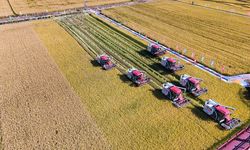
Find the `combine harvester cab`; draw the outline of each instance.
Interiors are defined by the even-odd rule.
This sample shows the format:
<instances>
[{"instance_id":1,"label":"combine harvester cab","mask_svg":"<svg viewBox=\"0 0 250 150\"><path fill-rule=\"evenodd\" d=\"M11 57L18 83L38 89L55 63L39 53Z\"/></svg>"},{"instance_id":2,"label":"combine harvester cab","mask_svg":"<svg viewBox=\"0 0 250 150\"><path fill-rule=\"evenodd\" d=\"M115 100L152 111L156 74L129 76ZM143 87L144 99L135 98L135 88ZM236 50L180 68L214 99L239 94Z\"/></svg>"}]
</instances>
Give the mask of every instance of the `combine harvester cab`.
<instances>
[{"instance_id":1,"label":"combine harvester cab","mask_svg":"<svg viewBox=\"0 0 250 150\"><path fill-rule=\"evenodd\" d=\"M105 54L104 54L97 56L96 61L97 59L97 62L101 65L103 69L108 70L116 66L111 60L109 56Z\"/></svg>"},{"instance_id":2,"label":"combine harvester cab","mask_svg":"<svg viewBox=\"0 0 250 150\"><path fill-rule=\"evenodd\" d=\"M183 95L183 94L182 90L186 90L184 88L178 87L168 82L163 84L162 93L167 96L167 98L171 100L175 106L179 108L182 107L183 107L190 103L190 100L186 99Z\"/></svg>"},{"instance_id":3,"label":"combine harvester cab","mask_svg":"<svg viewBox=\"0 0 250 150\"><path fill-rule=\"evenodd\" d=\"M236 109L228 106L224 106L218 103L211 99L210 99L206 101L204 107L203 106L203 111L220 124L224 129L229 130L237 127L240 126L241 122L239 119L234 118L230 118L231 113L232 114L229 110L230 109L234 110Z\"/></svg>"},{"instance_id":4,"label":"combine harvester cab","mask_svg":"<svg viewBox=\"0 0 250 150\"><path fill-rule=\"evenodd\" d=\"M150 43L147 48L147 52L148 50L152 55L156 56L160 56L165 54L166 52L166 50L161 48L159 45L152 43Z\"/></svg>"},{"instance_id":5,"label":"combine harvester cab","mask_svg":"<svg viewBox=\"0 0 250 150\"><path fill-rule=\"evenodd\" d=\"M167 69L167 70L175 72L176 71L178 71L184 69L184 65L180 65L176 63L178 62L173 58L166 57L162 57L161 61L161 65Z\"/></svg>"},{"instance_id":6,"label":"combine harvester cab","mask_svg":"<svg viewBox=\"0 0 250 150\"><path fill-rule=\"evenodd\" d=\"M137 86L141 86L149 82L150 82L150 78L148 78L144 72L134 68L130 68L129 70L128 68L127 77L134 82Z\"/></svg>"},{"instance_id":7,"label":"combine harvester cab","mask_svg":"<svg viewBox=\"0 0 250 150\"><path fill-rule=\"evenodd\" d=\"M202 79L197 78L189 76L190 75L183 74L185 75L181 75L180 80L180 84L184 87L185 87L187 91L197 97L205 93L207 93L207 89L205 88L201 88L200 86L200 82L202 82Z\"/></svg>"}]
</instances>

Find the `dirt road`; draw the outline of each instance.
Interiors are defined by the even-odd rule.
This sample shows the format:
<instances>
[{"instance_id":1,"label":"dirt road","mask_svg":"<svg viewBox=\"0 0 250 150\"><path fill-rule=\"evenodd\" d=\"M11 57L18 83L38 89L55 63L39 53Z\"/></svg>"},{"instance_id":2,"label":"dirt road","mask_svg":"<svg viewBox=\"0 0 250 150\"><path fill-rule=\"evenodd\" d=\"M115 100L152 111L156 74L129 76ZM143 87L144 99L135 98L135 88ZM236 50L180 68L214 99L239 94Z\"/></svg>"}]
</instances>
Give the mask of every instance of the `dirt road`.
<instances>
[{"instance_id":1,"label":"dirt road","mask_svg":"<svg viewBox=\"0 0 250 150\"><path fill-rule=\"evenodd\" d=\"M0 31L0 89L1 135L2 142L1 147L5 149L93 149L109 149L108 145L95 123L91 118L81 101L75 94L65 78L61 74L57 66L47 53L47 49L41 43L30 25L18 25L4 26Z\"/></svg>"}]
</instances>

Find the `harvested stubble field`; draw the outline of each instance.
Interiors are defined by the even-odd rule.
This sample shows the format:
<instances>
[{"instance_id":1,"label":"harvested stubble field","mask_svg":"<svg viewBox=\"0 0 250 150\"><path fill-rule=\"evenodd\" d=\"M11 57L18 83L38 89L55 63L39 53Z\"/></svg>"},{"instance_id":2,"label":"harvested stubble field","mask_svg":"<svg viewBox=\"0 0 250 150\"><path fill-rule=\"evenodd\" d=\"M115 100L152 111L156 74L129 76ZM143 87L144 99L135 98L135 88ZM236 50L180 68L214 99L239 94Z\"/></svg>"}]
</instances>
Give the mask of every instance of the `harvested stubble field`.
<instances>
[{"instance_id":1,"label":"harvested stubble field","mask_svg":"<svg viewBox=\"0 0 250 150\"><path fill-rule=\"evenodd\" d=\"M3 17L11 15L13 15L13 13L9 5L7 0L1 0L0 3L0 18Z\"/></svg>"},{"instance_id":2,"label":"harvested stubble field","mask_svg":"<svg viewBox=\"0 0 250 150\"><path fill-rule=\"evenodd\" d=\"M229 11L233 13L237 13L245 15L249 15L250 17L250 1L246 0L220 0L222 1L214 0L180 0L181 2L185 2L190 4L194 3L194 5L204 6L204 7L216 9L220 10Z\"/></svg>"},{"instance_id":3,"label":"harvested stubble field","mask_svg":"<svg viewBox=\"0 0 250 150\"><path fill-rule=\"evenodd\" d=\"M191 57L194 52L194 59L201 62L201 57L205 56L204 64L210 66L211 60L215 61L214 69L222 73L222 67L225 66L223 73L231 75L250 72L250 29L250 19L246 17L237 16L214 10L210 10L185 4L173 1L157 1L150 3L133 6L121 7L104 10L103 13L148 36L159 41L160 42L181 52L185 49L187 49L186 55Z\"/></svg>"},{"instance_id":4,"label":"harvested stubble field","mask_svg":"<svg viewBox=\"0 0 250 150\"><path fill-rule=\"evenodd\" d=\"M48 22L44 24L37 25L36 30L52 56L70 83L86 105L88 109L94 117L97 123L105 134L108 141L114 149L176 149L180 149L184 147L187 149L204 149L212 146L233 132L221 130L216 123L211 120L202 112L193 105L183 109L177 109L168 101L163 97L159 91L154 89L148 85L138 88L134 87L118 70L104 71L96 63L60 26L53 22ZM139 54L146 47L137 41L128 37L113 29L92 17L87 17L83 20L81 16L76 17L65 18L59 22L68 30L72 29L78 36L76 39L81 41L80 43L95 51L104 50L113 51L119 54L130 62L135 59L142 64L139 67L150 70L156 70L152 66L155 60L151 59L143 61L146 54ZM245 122L249 119L249 108L238 95L240 88L238 85L228 85L213 77L209 76L205 73L190 67L189 72L194 71L196 76L205 78L205 85L212 91L202 97L202 101L211 96L226 105L230 105L237 108L235 115L240 118ZM176 80L174 75L169 75L160 71L163 78L169 81ZM216 82L212 86L210 82ZM150 74L154 77L154 72ZM131 58L125 58L125 55ZM123 55L118 51L122 51Z\"/></svg>"},{"instance_id":5,"label":"harvested stubble field","mask_svg":"<svg viewBox=\"0 0 250 150\"><path fill-rule=\"evenodd\" d=\"M41 0L9 0L15 12L18 14L22 13L23 14L41 12L46 12L46 10L51 11L61 10L78 7L83 7L84 5L83 0ZM86 2L87 6L91 6L100 5L117 3L122 2L126 2L130 0L87 0Z\"/></svg>"},{"instance_id":6,"label":"harvested stubble field","mask_svg":"<svg viewBox=\"0 0 250 150\"><path fill-rule=\"evenodd\" d=\"M1 120L0 118L1 149L102 149L108 149L108 145L102 134L99 130L94 121L90 116L88 111L82 103L81 99L77 96L61 73L58 67L50 57L47 50L43 45L33 29L31 24L17 24L13 25L1 26L0 33L0 108Z\"/></svg>"}]
</instances>

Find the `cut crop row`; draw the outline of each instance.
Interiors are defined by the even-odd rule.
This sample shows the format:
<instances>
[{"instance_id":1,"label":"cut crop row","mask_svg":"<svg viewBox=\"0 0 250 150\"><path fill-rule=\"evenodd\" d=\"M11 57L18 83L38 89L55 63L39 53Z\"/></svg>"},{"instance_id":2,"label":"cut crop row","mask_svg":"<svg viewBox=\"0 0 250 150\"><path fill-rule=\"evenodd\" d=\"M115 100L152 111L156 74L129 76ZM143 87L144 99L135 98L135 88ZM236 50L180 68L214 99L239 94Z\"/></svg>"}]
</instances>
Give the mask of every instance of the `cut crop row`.
<instances>
[{"instance_id":1,"label":"cut crop row","mask_svg":"<svg viewBox=\"0 0 250 150\"><path fill-rule=\"evenodd\" d=\"M146 46L138 43L128 37L124 36L121 32L118 32L103 22L92 16L88 16L84 16L83 20L78 18L79 16L68 19L64 19L59 23L66 25L66 28L73 32L74 36L79 39L80 38L85 48L86 47L96 55L98 55L104 52L111 55L115 59L117 64L123 68L122 71L124 74L126 69L133 66L146 72L153 81L153 87L159 89L162 83L167 82L176 82L179 76L174 74L163 75L157 71L164 69L159 63L160 62L159 58L146 57L148 58L146 60L144 56L148 54L140 55L141 50L145 51ZM197 98L199 105L196 100L191 103L196 107L200 105L204 101Z\"/></svg>"}]
</instances>

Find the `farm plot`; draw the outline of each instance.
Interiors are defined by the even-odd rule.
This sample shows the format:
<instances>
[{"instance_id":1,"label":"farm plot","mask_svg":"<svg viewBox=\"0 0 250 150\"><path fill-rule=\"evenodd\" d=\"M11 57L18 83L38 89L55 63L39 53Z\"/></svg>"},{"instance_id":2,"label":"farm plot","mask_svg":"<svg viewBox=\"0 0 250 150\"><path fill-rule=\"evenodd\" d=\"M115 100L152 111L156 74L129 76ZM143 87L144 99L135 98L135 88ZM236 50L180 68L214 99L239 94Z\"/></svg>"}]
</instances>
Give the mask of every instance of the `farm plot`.
<instances>
[{"instance_id":1,"label":"farm plot","mask_svg":"<svg viewBox=\"0 0 250 150\"><path fill-rule=\"evenodd\" d=\"M45 0L10 0L10 2L14 10L17 14L23 14L41 12L52 11L61 10L78 7L83 7L84 5L83 0L55 0L51 1ZM130 0L87 0L86 2L87 6L91 6L109 4L121 2L125 2Z\"/></svg>"},{"instance_id":2,"label":"farm plot","mask_svg":"<svg viewBox=\"0 0 250 150\"><path fill-rule=\"evenodd\" d=\"M15 25L1 26L0 33L0 87L1 133L1 149L109 149L108 145L95 123L90 116L88 111L82 103L80 99L74 92L62 74L57 66L48 54L46 49L40 41L32 28L32 24L19 24Z\"/></svg>"},{"instance_id":3,"label":"farm plot","mask_svg":"<svg viewBox=\"0 0 250 150\"><path fill-rule=\"evenodd\" d=\"M160 148L179 149L184 146L188 149L204 149L210 147L232 133L234 131L225 131L221 129L194 105L191 105L184 109L177 109L160 94L159 90L155 90L151 87L147 85L136 89L119 71L115 70L106 72L101 69L88 55L85 51L80 48L74 40L57 25L53 22L37 25L36 30L48 48L50 53L75 90L87 105L89 110L104 133L114 149L124 149L128 148L139 149L158 149ZM70 18L65 18L59 22L68 30L75 33L76 39L87 49L97 51L106 50L110 52L118 53L121 57L134 64L132 59L136 59L140 64L135 65L146 70L152 77L157 76L162 76L162 80L167 80L172 81L176 79L171 75L165 75L152 73L148 70L153 70L156 68L148 67L157 60L151 59L142 61L145 56L136 55L146 47L140 44L134 39L132 39L92 17L86 17L78 16ZM225 88L233 95L232 100L224 93L225 99L220 99L217 94L218 101L226 105L230 104L237 108L241 108L234 114L245 122L249 117L249 107L239 100L233 98L241 99L237 95L240 88L236 85L232 85L234 88L225 87L223 83L211 77L213 81L224 87L218 87L218 91ZM118 52L122 51L124 55Z\"/></svg>"},{"instance_id":4,"label":"farm plot","mask_svg":"<svg viewBox=\"0 0 250 150\"><path fill-rule=\"evenodd\" d=\"M3 17L11 15L13 15L13 13L9 5L7 0L1 0L0 3L0 18Z\"/></svg>"},{"instance_id":5,"label":"farm plot","mask_svg":"<svg viewBox=\"0 0 250 150\"><path fill-rule=\"evenodd\" d=\"M189 56L206 65L212 67L216 70L224 74L228 74L230 75L250 72L250 53L249 49L250 45L250 25L249 18L232 15L212 10L205 9L172 1L159 1L155 2L133 6L114 8L102 11L103 13L148 36L159 41L160 42L181 52L186 49L185 55ZM204 57L203 63L201 60L202 56ZM213 67L211 65L214 60Z\"/></svg>"},{"instance_id":6,"label":"farm plot","mask_svg":"<svg viewBox=\"0 0 250 150\"><path fill-rule=\"evenodd\" d=\"M241 0L222 0L224 1L212 0L181 0L181 2L186 2L190 4L193 2L194 5L204 6L204 7L217 9L220 10L228 11L233 13L237 13L245 15L249 15L250 17L250 2L246 0L247 1Z\"/></svg>"}]
</instances>

